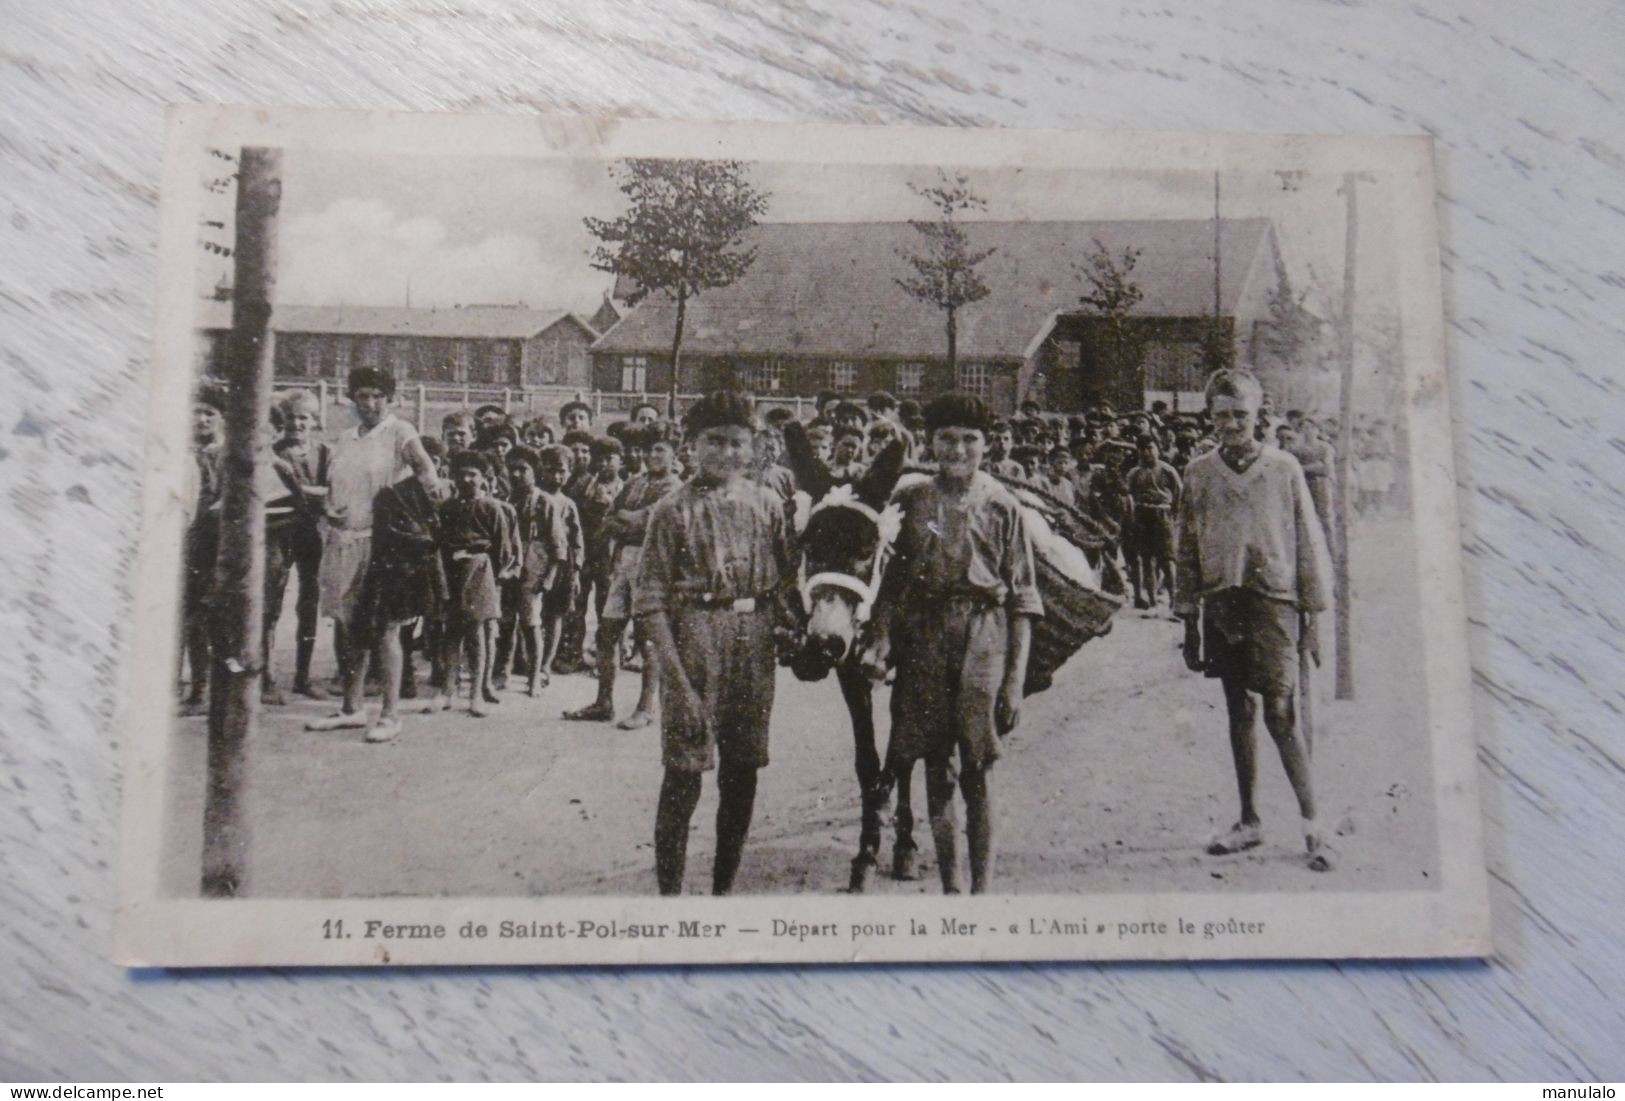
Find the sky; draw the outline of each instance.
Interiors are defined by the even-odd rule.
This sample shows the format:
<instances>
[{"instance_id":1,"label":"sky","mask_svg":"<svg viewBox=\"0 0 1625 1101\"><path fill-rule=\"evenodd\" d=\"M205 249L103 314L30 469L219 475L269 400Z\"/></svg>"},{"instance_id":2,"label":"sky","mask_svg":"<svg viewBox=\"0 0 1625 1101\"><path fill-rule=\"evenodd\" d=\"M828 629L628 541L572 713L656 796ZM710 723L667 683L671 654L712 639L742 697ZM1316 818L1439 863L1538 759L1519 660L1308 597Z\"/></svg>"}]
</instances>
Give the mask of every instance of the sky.
<instances>
[{"instance_id":1,"label":"sky","mask_svg":"<svg viewBox=\"0 0 1625 1101\"><path fill-rule=\"evenodd\" d=\"M589 265L595 242L583 225L583 216L616 216L623 204L605 160L339 154L289 148L285 153L277 301L290 305L414 305L521 304L592 312L613 280ZM997 219L1211 218L1214 177L1209 173L1064 171L1013 168L970 170L969 183L990 205L983 217ZM1226 172L1220 179L1224 216L1272 218L1290 277L1315 312L1328 317L1340 304L1344 250L1344 200L1337 194L1340 178L1310 176L1290 179L1262 170L1256 173ZM748 167L754 184L770 194L768 221L866 221L929 216L929 209L906 186L935 182L935 171L914 166L754 162ZM1361 310L1390 308L1392 241L1385 236L1384 192L1378 183L1361 191L1362 230L1358 253ZM229 272L226 262L206 259L197 276L205 290ZM229 223L229 211L213 213Z\"/></svg>"}]
</instances>

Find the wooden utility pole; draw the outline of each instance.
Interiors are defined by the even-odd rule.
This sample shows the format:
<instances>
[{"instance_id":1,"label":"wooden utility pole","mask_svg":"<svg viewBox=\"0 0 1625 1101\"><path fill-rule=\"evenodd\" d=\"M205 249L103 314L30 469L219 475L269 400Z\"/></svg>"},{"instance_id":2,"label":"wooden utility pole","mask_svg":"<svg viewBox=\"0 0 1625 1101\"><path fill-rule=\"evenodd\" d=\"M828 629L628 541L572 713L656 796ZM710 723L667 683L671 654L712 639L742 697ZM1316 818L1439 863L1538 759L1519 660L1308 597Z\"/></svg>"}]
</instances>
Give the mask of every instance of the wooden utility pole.
<instances>
[{"instance_id":1,"label":"wooden utility pole","mask_svg":"<svg viewBox=\"0 0 1625 1101\"><path fill-rule=\"evenodd\" d=\"M1354 309L1356 285L1357 225L1357 183L1373 181L1369 173L1347 172L1339 191L1346 203L1344 284L1339 329L1341 364L1334 520L1336 531L1330 535L1335 571L1335 697L1341 700L1354 698L1354 689L1350 608L1348 538L1352 458L1354 361Z\"/></svg>"},{"instance_id":2,"label":"wooden utility pole","mask_svg":"<svg viewBox=\"0 0 1625 1101\"><path fill-rule=\"evenodd\" d=\"M1220 322L1222 315L1222 295L1221 262L1220 175L1216 170L1214 177L1214 315L1216 327Z\"/></svg>"},{"instance_id":3,"label":"wooden utility pole","mask_svg":"<svg viewBox=\"0 0 1625 1101\"><path fill-rule=\"evenodd\" d=\"M281 195L281 150L247 146L240 151L235 220L234 278L220 522L220 535L211 614L213 665L211 673L201 893L206 897L232 897L243 891L249 838L243 806L248 743L257 724L264 662L263 639L266 501L257 476L259 464L265 460L272 377L272 339L269 327L275 284L277 222Z\"/></svg>"}]
</instances>

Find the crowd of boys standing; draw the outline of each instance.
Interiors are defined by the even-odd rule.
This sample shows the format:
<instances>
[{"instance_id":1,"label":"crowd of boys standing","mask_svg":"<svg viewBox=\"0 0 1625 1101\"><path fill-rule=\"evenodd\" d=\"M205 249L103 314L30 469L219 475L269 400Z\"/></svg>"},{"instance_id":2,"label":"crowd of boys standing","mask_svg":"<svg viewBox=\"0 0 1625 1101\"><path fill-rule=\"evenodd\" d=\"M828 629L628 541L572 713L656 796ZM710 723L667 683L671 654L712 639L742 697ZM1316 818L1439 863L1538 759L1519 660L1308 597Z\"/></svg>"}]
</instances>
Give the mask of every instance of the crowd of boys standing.
<instances>
[{"instance_id":1,"label":"crowd of boys standing","mask_svg":"<svg viewBox=\"0 0 1625 1101\"><path fill-rule=\"evenodd\" d=\"M320 412L308 391L283 394L272 412L277 438L261 468L267 525L264 701L284 703L271 646L290 576L297 583L294 693L315 699L342 694L337 713L309 723L311 729L364 729L367 742L389 742L401 733L400 700L443 711L465 690L469 714L486 715L513 677L537 696L555 674L596 673L597 697L566 719L612 721L614 680L622 665L641 671L640 699L621 729L661 724L666 768L655 831L660 890L681 890L683 854L701 773L721 762L715 891L731 890L766 750L774 668L772 604L793 580L794 476L780 462L790 410L775 407L759 418L750 400L727 392L706 396L679 425L644 403L599 432L586 402L566 402L556 419L514 423L496 406L447 414L435 439L388 412L395 385L389 373L360 367L347 380L356 423L328 443L319 438ZM992 876L991 808L986 779L1001 738L1016 722L1029 619L1042 613L1020 513L1005 487L1018 484L1091 517L1104 535L1102 553L1126 566L1138 608L1154 608L1162 592L1186 627L1187 662L1224 682L1242 797L1242 819L1208 851L1238 852L1262 841L1251 802L1254 694L1302 803L1312 867L1330 867L1332 854L1312 825L1306 746L1296 745L1287 659L1313 640L1312 619L1327 603L1326 536L1333 528L1335 458L1317 420L1292 412L1274 422L1256 382L1243 372L1217 372L1202 413L1171 413L1163 403L1120 416L1106 404L1065 418L1026 402L1017 417L998 419L970 395L948 394L925 406L878 391L863 402L824 392L804 430L813 452L837 480L853 480L895 439L936 487L901 503L935 512L911 547L906 522L898 562L938 588L909 604L909 613L952 614L960 595L973 594L967 620L912 628L909 637L977 637L982 656L899 662L899 691L921 703L906 730L935 714L949 732L916 731L945 891L958 889L951 809L956 786L966 799L973 891L985 890ZM210 589L218 541L223 392L205 384L193 408L195 494L186 537L182 641L192 669L186 708L199 709L208 686ZM324 686L311 673L320 615L332 618L338 677ZM987 508L1007 538L998 561L982 562ZM957 550L935 525L957 509L969 516ZM364 708L369 668L383 704L374 718ZM417 654L429 659L427 692L418 686ZM965 672L979 661L980 695ZM972 631L975 615L998 613Z\"/></svg>"}]
</instances>

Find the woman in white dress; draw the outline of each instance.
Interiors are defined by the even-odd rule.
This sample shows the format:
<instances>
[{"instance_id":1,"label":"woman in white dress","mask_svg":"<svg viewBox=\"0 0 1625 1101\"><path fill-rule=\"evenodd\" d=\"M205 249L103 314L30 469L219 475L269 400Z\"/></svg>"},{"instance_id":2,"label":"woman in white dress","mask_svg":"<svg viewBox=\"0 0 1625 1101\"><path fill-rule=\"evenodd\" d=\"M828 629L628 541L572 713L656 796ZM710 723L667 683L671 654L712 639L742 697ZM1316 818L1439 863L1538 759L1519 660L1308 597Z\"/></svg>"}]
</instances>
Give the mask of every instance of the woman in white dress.
<instances>
[{"instance_id":1,"label":"woman in white dress","mask_svg":"<svg viewBox=\"0 0 1625 1101\"><path fill-rule=\"evenodd\" d=\"M336 715L307 724L310 729L331 730L369 727L361 705L368 650L353 629L371 556L374 500L380 491L415 475L434 499L445 496L444 486L413 425L387 411L396 389L393 375L375 368L361 367L350 371L347 388L358 422L334 440L320 573L321 612L335 622L335 643L344 690L343 706ZM383 630L377 640L383 653L383 704L378 723L381 732L399 729L394 714L399 688L399 640L397 632Z\"/></svg>"}]
</instances>

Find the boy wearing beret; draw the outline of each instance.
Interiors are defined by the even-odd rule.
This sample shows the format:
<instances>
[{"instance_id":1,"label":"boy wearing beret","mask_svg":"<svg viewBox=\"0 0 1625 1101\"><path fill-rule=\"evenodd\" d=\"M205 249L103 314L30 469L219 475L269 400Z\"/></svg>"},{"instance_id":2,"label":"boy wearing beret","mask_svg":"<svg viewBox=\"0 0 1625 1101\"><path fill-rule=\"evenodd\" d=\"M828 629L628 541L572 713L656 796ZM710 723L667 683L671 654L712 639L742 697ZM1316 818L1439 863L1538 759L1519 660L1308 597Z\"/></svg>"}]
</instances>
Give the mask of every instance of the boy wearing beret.
<instances>
[{"instance_id":1,"label":"boy wearing beret","mask_svg":"<svg viewBox=\"0 0 1625 1101\"><path fill-rule=\"evenodd\" d=\"M689 481L659 501L650 513L634 598L634 613L645 620L659 666L664 774L655 824L656 874L662 895L682 893L689 825L700 795L703 772L718 767L717 841L712 876L712 893L725 896L732 890L753 812L758 770L768 763L768 736L776 673L774 629L778 607L795 578L790 532L780 498L747 477L753 457L755 422L749 398L726 390L705 396L688 413L684 431L693 444L697 470Z\"/></svg>"}]
</instances>

